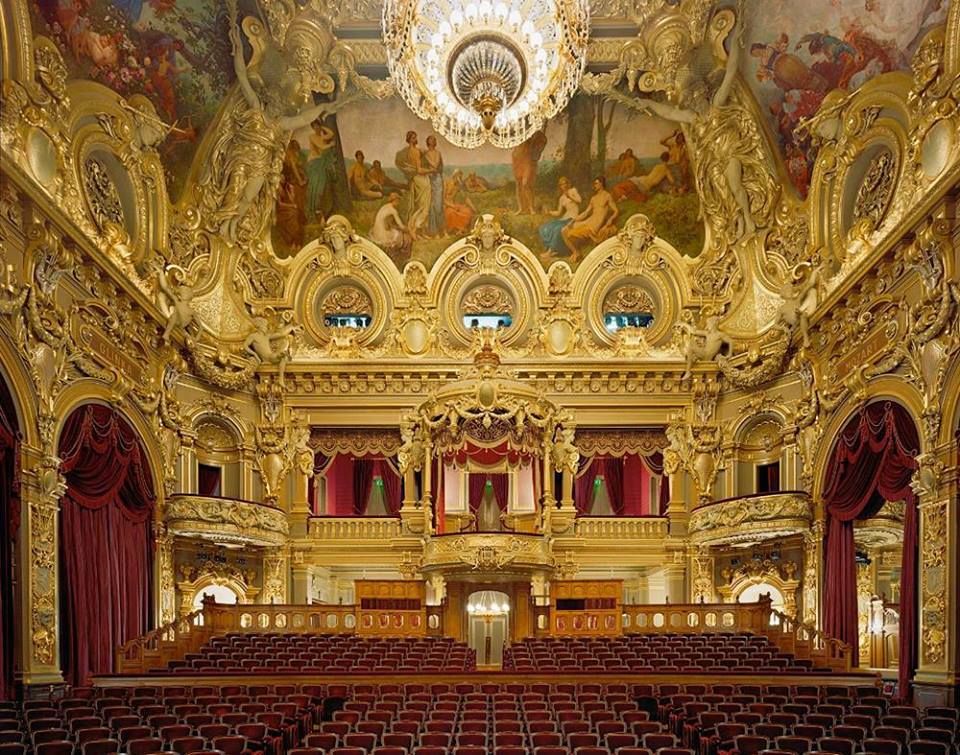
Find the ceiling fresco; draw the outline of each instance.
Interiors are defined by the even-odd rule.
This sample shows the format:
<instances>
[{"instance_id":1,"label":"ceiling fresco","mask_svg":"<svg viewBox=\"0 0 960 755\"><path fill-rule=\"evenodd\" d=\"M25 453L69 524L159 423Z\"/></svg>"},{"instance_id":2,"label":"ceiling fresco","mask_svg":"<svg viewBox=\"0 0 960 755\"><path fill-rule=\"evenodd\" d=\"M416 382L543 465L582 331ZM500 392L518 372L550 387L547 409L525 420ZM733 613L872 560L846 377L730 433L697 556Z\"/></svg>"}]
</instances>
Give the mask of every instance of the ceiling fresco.
<instances>
[{"instance_id":1,"label":"ceiling fresco","mask_svg":"<svg viewBox=\"0 0 960 755\"><path fill-rule=\"evenodd\" d=\"M805 131L797 128L799 121L814 114L827 94L837 88L853 91L881 73L909 68L910 57L928 30L945 21L948 0L820 0L799 4L794 0L766 0L753 7L763 12L752 12L747 25L747 50L744 73L755 91L781 146L788 174L802 197L807 193L816 150Z\"/></svg>"},{"instance_id":2,"label":"ceiling fresco","mask_svg":"<svg viewBox=\"0 0 960 755\"><path fill-rule=\"evenodd\" d=\"M95 80L124 96L143 94L151 99L159 119L174 126L161 148L171 196L179 195L203 131L211 122L225 94L234 81L227 29L227 6L219 0L31 0L34 30L56 41L73 77Z\"/></svg>"},{"instance_id":3,"label":"ceiling fresco","mask_svg":"<svg viewBox=\"0 0 960 755\"><path fill-rule=\"evenodd\" d=\"M384 100L360 99L295 130L285 148L276 144L283 161L276 193L264 198L264 228L269 224L273 249L279 257L290 257L316 237L332 214L348 217L356 231L381 246L399 267L415 259L430 267L446 247L469 231L480 214L495 214L507 232L535 251L545 266L560 258L575 266L593 247L617 233L632 214L648 216L657 234L689 258L699 255L704 246L704 207L698 194L695 161L679 124L601 96L579 95L545 129L511 151L488 146L467 151L436 137L429 123L418 118L395 96ZM73 76L98 81L124 96L144 93L154 105L157 118L173 127L159 148L172 200L192 201L185 183L209 157L198 149L234 82L228 4L219 0L30 0L35 30L57 42ZM799 6L794 0L765 0L744 4L746 38L739 71L754 92L779 145L786 169L801 198L807 194L816 150L802 124L833 89L853 90L883 72L908 68L910 57L926 31L945 20L947 0L812 0ZM677 11L680 0L661 0L645 6L612 0L599 4L601 26L615 22L623 39L637 34L630 20L645 25L655 13ZM347 41L376 45L378 6L376 0L332 3L331 15L361 30ZM701 26L714 10L732 5L689 1ZM259 16L255 1L241 1L240 16ZM368 74L383 77L383 65L368 57ZM604 33L594 35L602 47Z\"/></svg>"},{"instance_id":4,"label":"ceiling fresco","mask_svg":"<svg viewBox=\"0 0 960 755\"><path fill-rule=\"evenodd\" d=\"M356 230L382 247L401 268L410 258L424 262L428 268L448 245L471 229L479 213L497 214L507 232L525 243L548 264L562 258L575 265L594 245L616 234L630 216L641 211L650 218L659 234L687 255L697 255L703 244L703 228L683 133L667 121L636 113L597 97L578 96L561 116L520 146L507 150L489 146L469 150L454 146L434 134L429 124L413 115L398 98L360 103L295 132L286 152L273 233L274 247L283 257L293 253L318 234L325 218L337 213L348 217Z\"/></svg>"}]
</instances>

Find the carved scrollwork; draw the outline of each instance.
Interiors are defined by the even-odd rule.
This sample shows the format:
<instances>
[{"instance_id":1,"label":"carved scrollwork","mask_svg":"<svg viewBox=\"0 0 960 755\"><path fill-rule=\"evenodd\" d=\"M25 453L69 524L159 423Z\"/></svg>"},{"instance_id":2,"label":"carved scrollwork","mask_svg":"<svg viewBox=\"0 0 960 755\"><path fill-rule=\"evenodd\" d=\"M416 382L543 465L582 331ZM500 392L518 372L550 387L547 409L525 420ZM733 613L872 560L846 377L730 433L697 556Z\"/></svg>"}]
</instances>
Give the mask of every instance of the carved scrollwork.
<instances>
[{"instance_id":1,"label":"carved scrollwork","mask_svg":"<svg viewBox=\"0 0 960 755\"><path fill-rule=\"evenodd\" d=\"M88 156L83 164L82 177L83 187L87 202L94 220L100 230L104 231L111 226L122 227L125 221L123 208L118 189L102 159L94 156Z\"/></svg>"},{"instance_id":2,"label":"carved scrollwork","mask_svg":"<svg viewBox=\"0 0 960 755\"><path fill-rule=\"evenodd\" d=\"M884 148L874 155L869 164L857 192L853 207L852 216L853 225L862 229L864 226L870 230L879 227L890 206L896 184L895 180L898 172L898 159L889 149Z\"/></svg>"},{"instance_id":3,"label":"carved scrollwork","mask_svg":"<svg viewBox=\"0 0 960 755\"><path fill-rule=\"evenodd\" d=\"M209 536L256 544L278 544L283 543L290 529L284 511L272 507L245 501L187 495L177 495L167 501L165 512L165 521L172 534Z\"/></svg>"},{"instance_id":4,"label":"carved scrollwork","mask_svg":"<svg viewBox=\"0 0 960 755\"><path fill-rule=\"evenodd\" d=\"M499 286L491 284L483 284L470 289L463 299L461 305L463 313L467 315L496 313L497 314L512 314L514 310L514 303L508 292Z\"/></svg>"},{"instance_id":5,"label":"carved scrollwork","mask_svg":"<svg viewBox=\"0 0 960 755\"><path fill-rule=\"evenodd\" d=\"M714 543L744 541L764 538L779 534L802 531L808 527L813 518L812 502L806 494L783 493L735 499L715 503L695 509L691 515L689 527L692 538L697 542L709 542Z\"/></svg>"}]
</instances>

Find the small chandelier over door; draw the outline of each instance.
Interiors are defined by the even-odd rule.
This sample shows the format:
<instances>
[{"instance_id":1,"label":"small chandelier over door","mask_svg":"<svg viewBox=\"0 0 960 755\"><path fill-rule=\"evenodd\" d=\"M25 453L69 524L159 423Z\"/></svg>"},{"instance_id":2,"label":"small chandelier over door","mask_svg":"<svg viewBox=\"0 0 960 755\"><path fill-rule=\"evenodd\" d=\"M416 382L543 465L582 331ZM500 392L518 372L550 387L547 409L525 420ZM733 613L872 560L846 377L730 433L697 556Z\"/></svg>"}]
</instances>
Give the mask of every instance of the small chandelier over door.
<instances>
[{"instance_id":1,"label":"small chandelier over door","mask_svg":"<svg viewBox=\"0 0 960 755\"><path fill-rule=\"evenodd\" d=\"M472 149L486 142L505 149L522 143L565 107L579 85L585 66L589 24L588 0L484 0L480 2L456 0L385 0L382 19L383 35L390 73L398 92L417 116L429 120L438 133L454 144Z\"/></svg>"}]
</instances>

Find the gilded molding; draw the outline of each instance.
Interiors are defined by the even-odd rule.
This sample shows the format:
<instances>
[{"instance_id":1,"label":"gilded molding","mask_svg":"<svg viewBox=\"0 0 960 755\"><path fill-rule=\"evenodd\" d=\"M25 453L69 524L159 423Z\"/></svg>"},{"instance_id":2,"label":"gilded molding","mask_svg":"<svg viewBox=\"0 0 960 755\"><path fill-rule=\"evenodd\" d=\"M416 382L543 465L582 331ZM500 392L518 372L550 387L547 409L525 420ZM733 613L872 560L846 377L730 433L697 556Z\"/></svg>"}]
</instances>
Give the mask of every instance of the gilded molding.
<instances>
[{"instance_id":1,"label":"gilded molding","mask_svg":"<svg viewBox=\"0 0 960 755\"><path fill-rule=\"evenodd\" d=\"M506 534L477 534L429 538L424 548L421 570L425 572L440 569L449 572L457 570L470 571L501 571L550 570L554 563L549 542L544 537L532 536L524 537Z\"/></svg>"},{"instance_id":2,"label":"gilded molding","mask_svg":"<svg viewBox=\"0 0 960 755\"><path fill-rule=\"evenodd\" d=\"M813 518L812 501L806 493L779 493L726 500L700 507L691 513L688 527L692 541L699 543L710 543L714 544L756 540L800 532L808 528Z\"/></svg>"},{"instance_id":3,"label":"gilded molding","mask_svg":"<svg viewBox=\"0 0 960 755\"><path fill-rule=\"evenodd\" d=\"M920 598L921 626L920 649L922 666L942 666L946 659L948 636L948 599L947 592L950 581L949 574L947 516L948 504L945 500L920 504L920 540L921 544L920 573Z\"/></svg>"},{"instance_id":4,"label":"gilded molding","mask_svg":"<svg viewBox=\"0 0 960 755\"><path fill-rule=\"evenodd\" d=\"M290 532L286 514L282 511L272 507L245 501L222 498L211 498L185 494L172 496L167 502L164 514L166 524L171 534L181 536L194 536L233 541L253 545L282 545Z\"/></svg>"}]
</instances>

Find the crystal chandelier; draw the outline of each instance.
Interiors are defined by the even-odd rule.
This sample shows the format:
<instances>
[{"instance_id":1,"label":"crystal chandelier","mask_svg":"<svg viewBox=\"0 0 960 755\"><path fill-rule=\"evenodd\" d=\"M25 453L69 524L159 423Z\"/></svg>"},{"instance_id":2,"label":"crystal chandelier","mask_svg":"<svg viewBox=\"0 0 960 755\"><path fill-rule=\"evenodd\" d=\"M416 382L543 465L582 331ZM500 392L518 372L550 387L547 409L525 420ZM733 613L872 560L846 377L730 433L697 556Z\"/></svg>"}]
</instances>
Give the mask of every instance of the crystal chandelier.
<instances>
[{"instance_id":1,"label":"crystal chandelier","mask_svg":"<svg viewBox=\"0 0 960 755\"><path fill-rule=\"evenodd\" d=\"M469 0L385 0L382 23L389 68L396 89L416 115L430 121L437 132L456 145L472 148L487 142L508 149L527 139L565 106L580 83L585 64L589 24L588 0Z\"/></svg>"}]
</instances>

